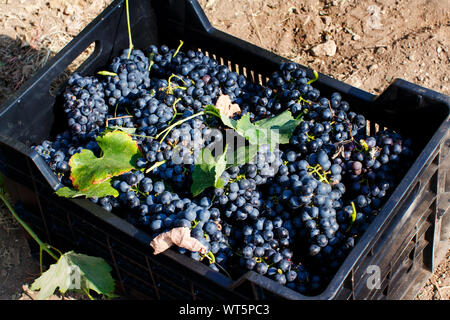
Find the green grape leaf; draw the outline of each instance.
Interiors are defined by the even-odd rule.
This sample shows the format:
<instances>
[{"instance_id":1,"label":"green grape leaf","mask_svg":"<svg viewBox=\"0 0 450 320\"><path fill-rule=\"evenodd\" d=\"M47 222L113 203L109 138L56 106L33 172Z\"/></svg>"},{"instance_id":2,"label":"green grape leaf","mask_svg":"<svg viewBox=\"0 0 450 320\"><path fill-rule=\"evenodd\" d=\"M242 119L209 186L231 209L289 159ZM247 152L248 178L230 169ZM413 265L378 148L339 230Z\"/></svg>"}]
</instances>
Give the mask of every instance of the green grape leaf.
<instances>
[{"instance_id":1,"label":"green grape leaf","mask_svg":"<svg viewBox=\"0 0 450 320\"><path fill-rule=\"evenodd\" d=\"M226 154L228 145L226 145L224 150L222 154L217 158L215 169L215 178L214 187L217 188L223 188L225 184L221 177L223 173L226 169L227 162L226 161Z\"/></svg>"},{"instance_id":2,"label":"green grape leaf","mask_svg":"<svg viewBox=\"0 0 450 320\"><path fill-rule=\"evenodd\" d=\"M213 105L209 104L204 107L204 112L211 115L215 116L219 118L221 117L219 109L217 108Z\"/></svg>"},{"instance_id":3,"label":"green grape leaf","mask_svg":"<svg viewBox=\"0 0 450 320\"><path fill-rule=\"evenodd\" d=\"M235 150L231 150L221 159L224 170L220 165L217 169L213 162L203 167L199 166L194 169L195 177L191 190L194 194L198 194L212 184L212 171L216 174L214 186L218 189L224 186L217 177L221 175L226 168L251 162L257 154L259 146L265 144L269 145L272 152L277 144L287 144L296 128L303 120L299 117L298 119L293 118L291 112L288 110L274 117L261 120L252 123L248 112L237 120L230 118L218 108L212 105L206 105L204 111L204 113L220 118L225 126L235 130L237 133L249 141L249 145L239 147Z\"/></svg>"},{"instance_id":4,"label":"green grape leaf","mask_svg":"<svg viewBox=\"0 0 450 320\"><path fill-rule=\"evenodd\" d=\"M225 182L221 178L221 176L225 170L227 165L226 158L226 151L227 147L225 147L225 151L219 156L215 160L211 152L208 148L203 148L200 153L196 160L194 168L192 175L193 182L191 186L191 191L194 197L198 195L206 189L210 187L220 188L224 188Z\"/></svg>"},{"instance_id":5,"label":"green grape leaf","mask_svg":"<svg viewBox=\"0 0 450 320\"><path fill-rule=\"evenodd\" d=\"M277 116L260 120L255 122L254 125L261 129L272 130L271 134L275 134L277 139L276 142L280 144L285 144L289 143L289 141L296 127L304 120L300 119L294 119L290 111L287 110Z\"/></svg>"},{"instance_id":6,"label":"green grape leaf","mask_svg":"<svg viewBox=\"0 0 450 320\"><path fill-rule=\"evenodd\" d=\"M215 183L215 167L216 163L214 158L211 152L208 148L203 148L200 153L196 160L192 175L193 182L191 186L191 191L194 197L201 193L205 189L214 185Z\"/></svg>"},{"instance_id":7,"label":"green grape leaf","mask_svg":"<svg viewBox=\"0 0 450 320\"><path fill-rule=\"evenodd\" d=\"M296 128L303 120L301 119L294 119L290 111L286 109L286 111L274 117L260 120L253 123L250 120L250 116L248 113L236 121L236 127L234 128L236 132L246 138L251 144L258 145L267 144L271 146L272 150L275 145L280 144L287 144Z\"/></svg>"},{"instance_id":8,"label":"green grape leaf","mask_svg":"<svg viewBox=\"0 0 450 320\"><path fill-rule=\"evenodd\" d=\"M220 110L212 105L207 105L205 108L205 113L218 117L222 120L223 124L232 129L245 138L253 145L269 144L271 146L278 144L287 144L289 141L295 129L303 120L293 118L291 112L287 110L276 116L260 120L252 123L250 119L250 114L247 113L238 120L232 119L221 113Z\"/></svg>"},{"instance_id":9,"label":"green grape leaf","mask_svg":"<svg viewBox=\"0 0 450 320\"><path fill-rule=\"evenodd\" d=\"M57 195L62 197L73 198L83 196L88 197L86 198L93 197L99 197L112 196L117 197L119 194L116 189L112 187L110 179L101 183L92 185L91 187L84 191L80 191L66 187L61 188L56 191Z\"/></svg>"},{"instance_id":10,"label":"green grape leaf","mask_svg":"<svg viewBox=\"0 0 450 320\"><path fill-rule=\"evenodd\" d=\"M112 132L108 132L104 135L97 138L97 142L103 153L103 157L97 158L91 150L84 149L79 153L73 155L69 162L71 169L70 179L71 179L76 190L86 191L94 185L99 184L115 176L128 172L136 167L136 160L142 156L137 144L130 135L122 131L117 130Z\"/></svg>"},{"instance_id":11,"label":"green grape leaf","mask_svg":"<svg viewBox=\"0 0 450 320\"><path fill-rule=\"evenodd\" d=\"M56 263L51 265L43 274L32 283L31 290L35 291L39 290L38 299L46 299L53 294L57 288L63 294L69 290L84 292L88 294L91 289L99 294L105 295L109 298L115 297L114 293L115 289L115 282L111 275L112 269L106 261L101 258L90 256L69 251L63 254Z\"/></svg>"},{"instance_id":12,"label":"green grape leaf","mask_svg":"<svg viewBox=\"0 0 450 320\"><path fill-rule=\"evenodd\" d=\"M259 145L262 143L267 143L266 134L268 130L261 130L260 128L250 121L250 115L251 114L247 113L239 119L236 123L236 127L234 128L236 132L248 140L250 144Z\"/></svg>"}]
</instances>

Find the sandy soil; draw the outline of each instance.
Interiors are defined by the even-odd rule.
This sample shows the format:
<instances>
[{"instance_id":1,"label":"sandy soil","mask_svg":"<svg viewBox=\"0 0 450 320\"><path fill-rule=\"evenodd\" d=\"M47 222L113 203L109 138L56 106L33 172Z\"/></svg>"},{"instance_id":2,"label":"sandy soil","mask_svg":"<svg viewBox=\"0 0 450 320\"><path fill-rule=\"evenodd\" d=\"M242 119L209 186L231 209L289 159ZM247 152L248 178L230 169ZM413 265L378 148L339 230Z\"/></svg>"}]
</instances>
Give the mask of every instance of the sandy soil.
<instances>
[{"instance_id":1,"label":"sandy soil","mask_svg":"<svg viewBox=\"0 0 450 320\"><path fill-rule=\"evenodd\" d=\"M381 92L396 78L401 78L445 94L450 94L449 70L450 48L450 0L363 0L284 0L198 0L213 25L219 29L364 90L377 94ZM86 26L112 0L0 0L0 104L13 94L30 77ZM0 299L33 299L34 295L27 287L39 274L39 266L31 256L24 232L9 216L8 211L0 207ZM450 298L450 253L444 260L415 299L425 300ZM67 71L62 80L84 59L82 55ZM52 299L62 299L59 295Z\"/></svg>"}]
</instances>

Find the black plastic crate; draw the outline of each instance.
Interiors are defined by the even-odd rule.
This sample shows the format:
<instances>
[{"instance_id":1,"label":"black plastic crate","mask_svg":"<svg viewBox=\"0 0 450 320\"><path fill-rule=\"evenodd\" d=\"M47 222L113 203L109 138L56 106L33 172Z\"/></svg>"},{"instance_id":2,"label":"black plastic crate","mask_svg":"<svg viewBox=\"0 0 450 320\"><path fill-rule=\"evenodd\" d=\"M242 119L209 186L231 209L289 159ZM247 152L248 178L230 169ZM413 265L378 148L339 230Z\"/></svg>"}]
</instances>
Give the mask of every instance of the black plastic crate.
<instances>
[{"instance_id":1,"label":"black plastic crate","mask_svg":"<svg viewBox=\"0 0 450 320\"><path fill-rule=\"evenodd\" d=\"M124 0L115 1L0 108L0 170L5 177L8 189L22 216L44 240L61 249L70 249L103 257L112 265L119 293L128 297L160 299L390 299L413 298L423 285L449 249L450 227L449 201L450 185L450 142L449 97L400 79L396 80L378 97L321 74L315 85L325 95L337 90L350 104L353 110L361 113L369 120L367 127L372 134L380 128L387 127L415 140L417 158L378 215L350 253L325 290L319 295L312 297L302 295L252 271L248 272L240 278L232 280L200 263L171 249L157 256L152 253L150 236L122 219L87 200L60 198L53 193L60 185L54 174L36 152L31 150L30 146L50 137L63 128L59 99L49 93L50 85L76 57L94 42L96 49L77 71L83 74L93 74L128 45L126 18ZM200 49L251 80L264 84L269 76L285 59L213 28L196 0L141 1L130 0L130 12L134 45L138 48L146 48L149 44L176 46L181 38L185 43L183 49ZM367 268L372 265L380 266L381 287L370 289L367 285L370 275ZM311 77L312 70L305 68Z\"/></svg>"}]
</instances>

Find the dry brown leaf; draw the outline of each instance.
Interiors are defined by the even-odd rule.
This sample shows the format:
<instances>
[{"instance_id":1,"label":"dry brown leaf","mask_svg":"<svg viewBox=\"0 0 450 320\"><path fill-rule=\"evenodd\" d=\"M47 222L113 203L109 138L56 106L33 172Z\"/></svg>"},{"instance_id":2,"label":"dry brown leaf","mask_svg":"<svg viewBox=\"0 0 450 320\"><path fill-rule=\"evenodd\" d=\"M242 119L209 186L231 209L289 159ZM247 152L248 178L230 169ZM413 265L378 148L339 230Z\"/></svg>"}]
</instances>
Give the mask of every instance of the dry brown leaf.
<instances>
[{"instance_id":1,"label":"dry brown leaf","mask_svg":"<svg viewBox=\"0 0 450 320\"><path fill-rule=\"evenodd\" d=\"M241 110L238 104L233 104L229 96L227 95L220 95L218 99L217 100L215 107L219 110L221 114L226 116L230 118L235 114L240 114Z\"/></svg>"},{"instance_id":2,"label":"dry brown leaf","mask_svg":"<svg viewBox=\"0 0 450 320\"><path fill-rule=\"evenodd\" d=\"M154 255L158 254L170 248L174 244L178 246L194 252L198 251L202 253L206 253L206 248L201 242L194 238L190 236L190 229L186 227L177 227L179 228L174 228L166 232L161 234L156 237L151 241L150 245L154 250Z\"/></svg>"}]
</instances>

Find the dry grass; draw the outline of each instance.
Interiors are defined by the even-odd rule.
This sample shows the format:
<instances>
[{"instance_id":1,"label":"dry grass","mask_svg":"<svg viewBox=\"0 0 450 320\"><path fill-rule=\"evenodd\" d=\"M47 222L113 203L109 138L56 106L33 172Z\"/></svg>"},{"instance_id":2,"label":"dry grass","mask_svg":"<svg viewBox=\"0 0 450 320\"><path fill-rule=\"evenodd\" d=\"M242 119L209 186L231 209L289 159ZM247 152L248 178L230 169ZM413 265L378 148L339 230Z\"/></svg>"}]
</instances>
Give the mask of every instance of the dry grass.
<instances>
[{"instance_id":1,"label":"dry grass","mask_svg":"<svg viewBox=\"0 0 450 320\"><path fill-rule=\"evenodd\" d=\"M50 1L38 0L0 0L0 105L16 91L33 75L40 69L58 52L66 45L90 22L108 5L113 1L109 0L54 0ZM54 93L94 50L94 45L91 45L53 82L49 92Z\"/></svg>"},{"instance_id":2,"label":"dry grass","mask_svg":"<svg viewBox=\"0 0 450 320\"><path fill-rule=\"evenodd\" d=\"M0 103L7 99L13 92L17 91L22 84L32 75L46 64L51 55L51 51L47 50L36 50L31 47L23 44L22 40L18 38L14 39L4 35L0 35Z\"/></svg>"}]
</instances>

